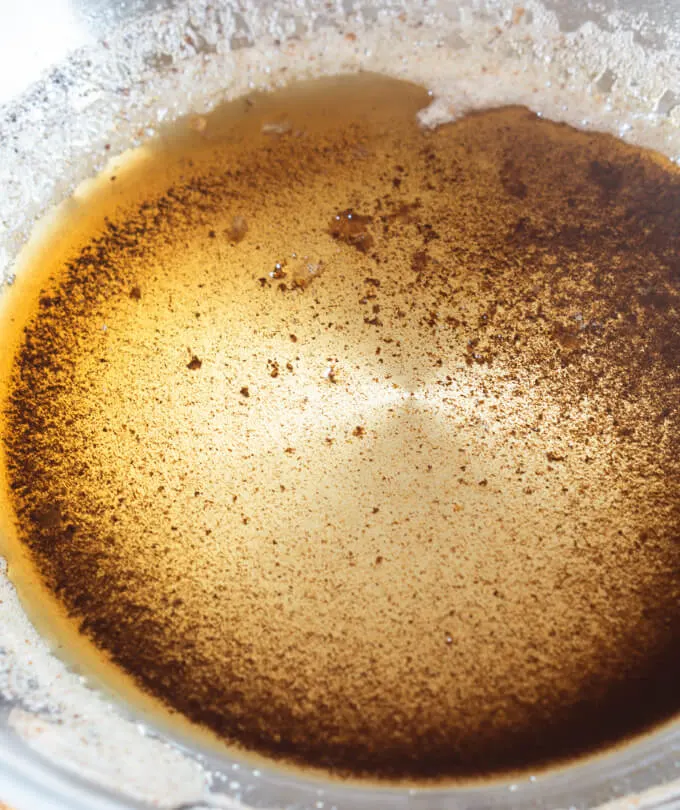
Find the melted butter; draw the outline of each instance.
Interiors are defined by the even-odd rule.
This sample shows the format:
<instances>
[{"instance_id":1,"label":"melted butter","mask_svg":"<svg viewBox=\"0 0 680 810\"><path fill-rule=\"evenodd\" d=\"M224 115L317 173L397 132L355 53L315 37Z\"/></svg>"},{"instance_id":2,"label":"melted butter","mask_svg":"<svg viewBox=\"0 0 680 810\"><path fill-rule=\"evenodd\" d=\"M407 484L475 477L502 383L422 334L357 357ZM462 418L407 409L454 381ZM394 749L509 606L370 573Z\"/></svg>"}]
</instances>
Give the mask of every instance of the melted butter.
<instances>
[{"instance_id":1,"label":"melted butter","mask_svg":"<svg viewBox=\"0 0 680 810\"><path fill-rule=\"evenodd\" d=\"M88 672L163 723L206 742L338 777L403 782L466 781L554 765L603 751L670 720L677 713L678 639L677 285L680 181L670 162L612 139L540 120L521 107L491 110L426 133L415 123L428 95L418 87L371 75L306 84L269 96L254 96L180 123L151 146L127 157L68 203L34 244L6 305L3 445L9 569L32 616Z\"/></svg>"}]
</instances>

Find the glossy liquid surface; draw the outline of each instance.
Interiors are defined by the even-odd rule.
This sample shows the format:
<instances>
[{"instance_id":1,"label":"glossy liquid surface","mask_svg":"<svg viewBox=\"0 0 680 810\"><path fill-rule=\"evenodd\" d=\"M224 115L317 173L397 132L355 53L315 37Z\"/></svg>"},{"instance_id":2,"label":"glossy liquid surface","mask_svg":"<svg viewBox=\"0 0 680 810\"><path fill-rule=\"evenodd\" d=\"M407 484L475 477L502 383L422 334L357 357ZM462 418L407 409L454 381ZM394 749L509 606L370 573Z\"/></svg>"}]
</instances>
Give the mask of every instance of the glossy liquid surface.
<instances>
[{"instance_id":1,"label":"glossy liquid surface","mask_svg":"<svg viewBox=\"0 0 680 810\"><path fill-rule=\"evenodd\" d=\"M42 287L16 318L17 353L7 386L3 435L8 494L24 556L15 555L14 570L30 600L32 581L46 585L82 633L146 692L235 747L344 777L416 782L488 778L596 753L672 718L680 707L678 379L680 288L680 176L668 161L610 138L550 123L520 108L495 109L428 132L417 127L416 112L429 102L424 89L367 75L238 100L208 117L185 122L107 185L68 240L68 212L63 220L58 251L47 244L35 273Z\"/></svg>"}]
</instances>

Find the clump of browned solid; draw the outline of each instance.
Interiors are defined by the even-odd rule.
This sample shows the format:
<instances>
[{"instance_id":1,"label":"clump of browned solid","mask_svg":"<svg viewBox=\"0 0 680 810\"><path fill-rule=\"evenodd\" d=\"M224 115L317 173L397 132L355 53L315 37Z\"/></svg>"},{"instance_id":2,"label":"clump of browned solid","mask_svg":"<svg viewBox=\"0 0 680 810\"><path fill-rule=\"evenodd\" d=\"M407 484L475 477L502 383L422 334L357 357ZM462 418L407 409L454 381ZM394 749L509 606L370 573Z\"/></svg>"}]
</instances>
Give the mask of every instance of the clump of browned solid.
<instances>
[{"instance_id":1,"label":"clump of browned solid","mask_svg":"<svg viewBox=\"0 0 680 810\"><path fill-rule=\"evenodd\" d=\"M415 114L428 100L421 88L363 76L300 88L228 107L166 152L167 190L128 207L74 249L71 261L53 268L21 341L10 383L4 446L21 542L30 549L32 570L61 600L80 629L147 691L232 744L299 765L356 777L414 781L487 777L595 752L670 719L680 709L679 464L680 176L670 163L604 135L577 132L515 107L480 113L430 132L418 129Z\"/></svg>"}]
</instances>

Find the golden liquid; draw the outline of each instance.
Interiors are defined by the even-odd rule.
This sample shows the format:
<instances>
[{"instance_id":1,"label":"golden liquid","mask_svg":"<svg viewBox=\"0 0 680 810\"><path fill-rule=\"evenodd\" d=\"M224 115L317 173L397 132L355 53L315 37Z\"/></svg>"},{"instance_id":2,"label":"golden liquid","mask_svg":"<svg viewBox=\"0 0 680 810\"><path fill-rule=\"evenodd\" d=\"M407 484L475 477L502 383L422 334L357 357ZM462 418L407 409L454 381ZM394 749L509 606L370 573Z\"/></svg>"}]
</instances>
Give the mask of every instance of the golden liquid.
<instances>
[{"instance_id":1,"label":"golden liquid","mask_svg":"<svg viewBox=\"0 0 680 810\"><path fill-rule=\"evenodd\" d=\"M9 565L26 601L62 604L70 623L144 692L235 748L337 776L411 782L466 780L550 765L604 750L674 717L680 708L679 490L678 419L680 176L667 160L603 135L581 133L514 107L480 113L430 132L418 128L415 113L429 102L423 89L373 75L316 83L234 102L206 118L185 121L69 207L19 283L5 339L17 348L4 385L5 506L16 518Z\"/></svg>"}]
</instances>

